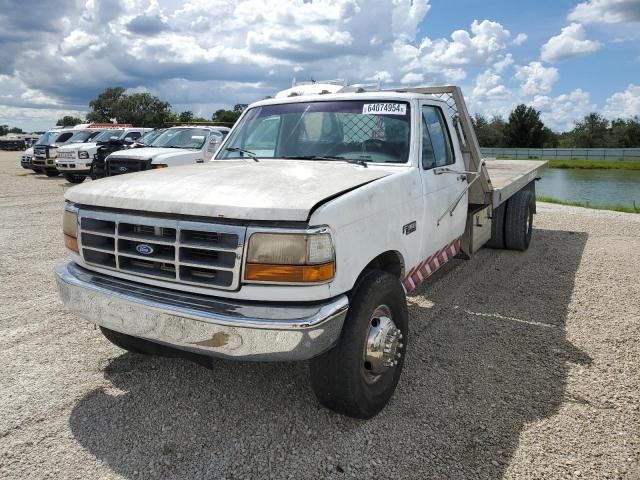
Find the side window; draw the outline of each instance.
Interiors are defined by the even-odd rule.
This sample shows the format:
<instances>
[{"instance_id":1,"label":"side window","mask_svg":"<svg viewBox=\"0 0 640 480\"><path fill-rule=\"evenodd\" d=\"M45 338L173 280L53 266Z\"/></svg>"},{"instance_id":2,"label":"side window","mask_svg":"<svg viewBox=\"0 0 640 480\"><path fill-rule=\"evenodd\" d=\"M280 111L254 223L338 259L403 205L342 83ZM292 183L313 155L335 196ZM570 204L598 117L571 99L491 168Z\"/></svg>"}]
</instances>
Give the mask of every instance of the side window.
<instances>
[{"instance_id":1,"label":"side window","mask_svg":"<svg viewBox=\"0 0 640 480\"><path fill-rule=\"evenodd\" d=\"M141 135L140 132L137 132L133 131L135 132L130 132L126 134L126 137L133 139L131 140L135 140L139 138L140 138Z\"/></svg>"},{"instance_id":2,"label":"side window","mask_svg":"<svg viewBox=\"0 0 640 480\"><path fill-rule=\"evenodd\" d=\"M441 109L433 106L424 106L422 110L423 128L423 164L424 168L432 168L425 165L424 137L425 135L424 130L428 131L428 135L431 140L432 151L434 158L436 168L437 167L453 164L455 160L452 147L451 140L446 122Z\"/></svg>"},{"instance_id":3,"label":"side window","mask_svg":"<svg viewBox=\"0 0 640 480\"><path fill-rule=\"evenodd\" d=\"M423 169L428 169L436 167L436 161L434 153L433 146L431 138L427 124L424 115L424 111L423 109L422 124L422 165Z\"/></svg>"}]
</instances>

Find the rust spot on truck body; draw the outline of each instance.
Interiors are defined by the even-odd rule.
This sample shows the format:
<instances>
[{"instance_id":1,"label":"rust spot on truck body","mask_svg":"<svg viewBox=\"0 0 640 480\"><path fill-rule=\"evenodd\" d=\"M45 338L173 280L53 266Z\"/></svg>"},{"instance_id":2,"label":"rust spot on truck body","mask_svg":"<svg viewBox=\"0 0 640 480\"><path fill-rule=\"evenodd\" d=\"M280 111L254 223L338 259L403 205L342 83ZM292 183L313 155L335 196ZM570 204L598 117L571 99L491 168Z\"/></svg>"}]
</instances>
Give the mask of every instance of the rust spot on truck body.
<instances>
[{"instance_id":1,"label":"rust spot on truck body","mask_svg":"<svg viewBox=\"0 0 640 480\"><path fill-rule=\"evenodd\" d=\"M209 339L197 342L191 342L192 345L196 345L211 348L215 348L225 346L229 341L229 334L222 332L217 332Z\"/></svg>"}]
</instances>

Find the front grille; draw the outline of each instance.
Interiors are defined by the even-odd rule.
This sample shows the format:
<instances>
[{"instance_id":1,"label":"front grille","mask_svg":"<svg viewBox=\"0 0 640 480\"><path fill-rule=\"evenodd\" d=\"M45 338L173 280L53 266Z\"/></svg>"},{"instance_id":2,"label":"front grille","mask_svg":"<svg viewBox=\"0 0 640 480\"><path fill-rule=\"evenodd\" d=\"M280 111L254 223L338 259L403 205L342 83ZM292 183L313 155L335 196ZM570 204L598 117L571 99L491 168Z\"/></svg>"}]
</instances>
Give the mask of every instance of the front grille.
<instances>
[{"instance_id":1,"label":"front grille","mask_svg":"<svg viewBox=\"0 0 640 480\"><path fill-rule=\"evenodd\" d=\"M82 210L79 213L79 233L78 240L82 258L87 265L114 270L131 275L155 279L220 289L231 290L239 288L242 255L246 231L246 227L180 220L172 220L143 216Z\"/></svg>"},{"instance_id":2,"label":"front grille","mask_svg":"<svg viewBox=\"0 0 640 480\"><path fill-rule=\"evenodd\" d=\"M48 147L46 146L34 146L34 156L45 158L48 156Z\"/></svg>"},{"instance_id":3,"label":"front grille","mask_svg":"<svg viewBox=\"0 0 640 480\"><path fill-rule=\"evenodd\" d=\"M107 175L111 176L134 172L142 171L150 169L150 162L147 160L120 158L111 158L107 160Z\"/></svg>"}]
</instances>

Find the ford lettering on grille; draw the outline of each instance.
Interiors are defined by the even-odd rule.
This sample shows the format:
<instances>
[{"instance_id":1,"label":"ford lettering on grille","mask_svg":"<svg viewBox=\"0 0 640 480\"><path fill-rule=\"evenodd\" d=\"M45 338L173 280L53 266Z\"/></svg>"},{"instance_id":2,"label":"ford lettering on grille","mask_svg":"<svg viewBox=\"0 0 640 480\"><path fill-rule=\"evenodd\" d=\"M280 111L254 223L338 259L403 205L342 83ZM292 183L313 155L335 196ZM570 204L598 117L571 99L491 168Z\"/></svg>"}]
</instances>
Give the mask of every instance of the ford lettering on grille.
<instances>
[{"instance_id":1,"label":"ford lettering on grille","mask_svg":"<svg viewBox=\"0 0 640 480\"><path fill-rule=\"evenodd\" d=\"M242 226L185 220L178 220L80 209L79 215L80 230L78 238L81 256L86 267L92 269L114 271L144 283L146 279L165 282L179 283L216 289L232 290L239 288L241 262L246 232L246 227Z\"/></svg>"}]
</instances>

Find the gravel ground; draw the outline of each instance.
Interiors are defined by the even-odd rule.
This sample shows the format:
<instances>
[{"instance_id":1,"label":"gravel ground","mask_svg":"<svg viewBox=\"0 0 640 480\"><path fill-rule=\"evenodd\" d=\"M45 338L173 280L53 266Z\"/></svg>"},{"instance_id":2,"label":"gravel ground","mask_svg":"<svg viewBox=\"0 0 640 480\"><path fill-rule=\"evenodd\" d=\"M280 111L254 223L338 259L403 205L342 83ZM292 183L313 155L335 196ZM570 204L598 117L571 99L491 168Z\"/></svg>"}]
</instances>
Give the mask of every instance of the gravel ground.
<instances>
[{"instance_id":1,"label":"gravel ground","mask_svg":"<svg viewBox=\"0 0 640 480\"><path fill-rule=\"evenodd\" d=\"M320 407L309 389L306 364L261 364L215 361L211 370L185 360L145 357L126 353L108 343L99 332L66 312L57 299L51 270L65 258L60 229L63 190L69 186L62 178L50 179L19 168L19 153L0 152L0 241L4 251L0 259L0 479L56 478L163 479L210 478L438 478L473 479L640 478L640 367L640 216L540 204L532 246L527 253L483 250L470 261L454 261L409 299L412 333L405 370L392 403L372 421L358 421L337 415Z\"/></svg>"}]
</instances>

